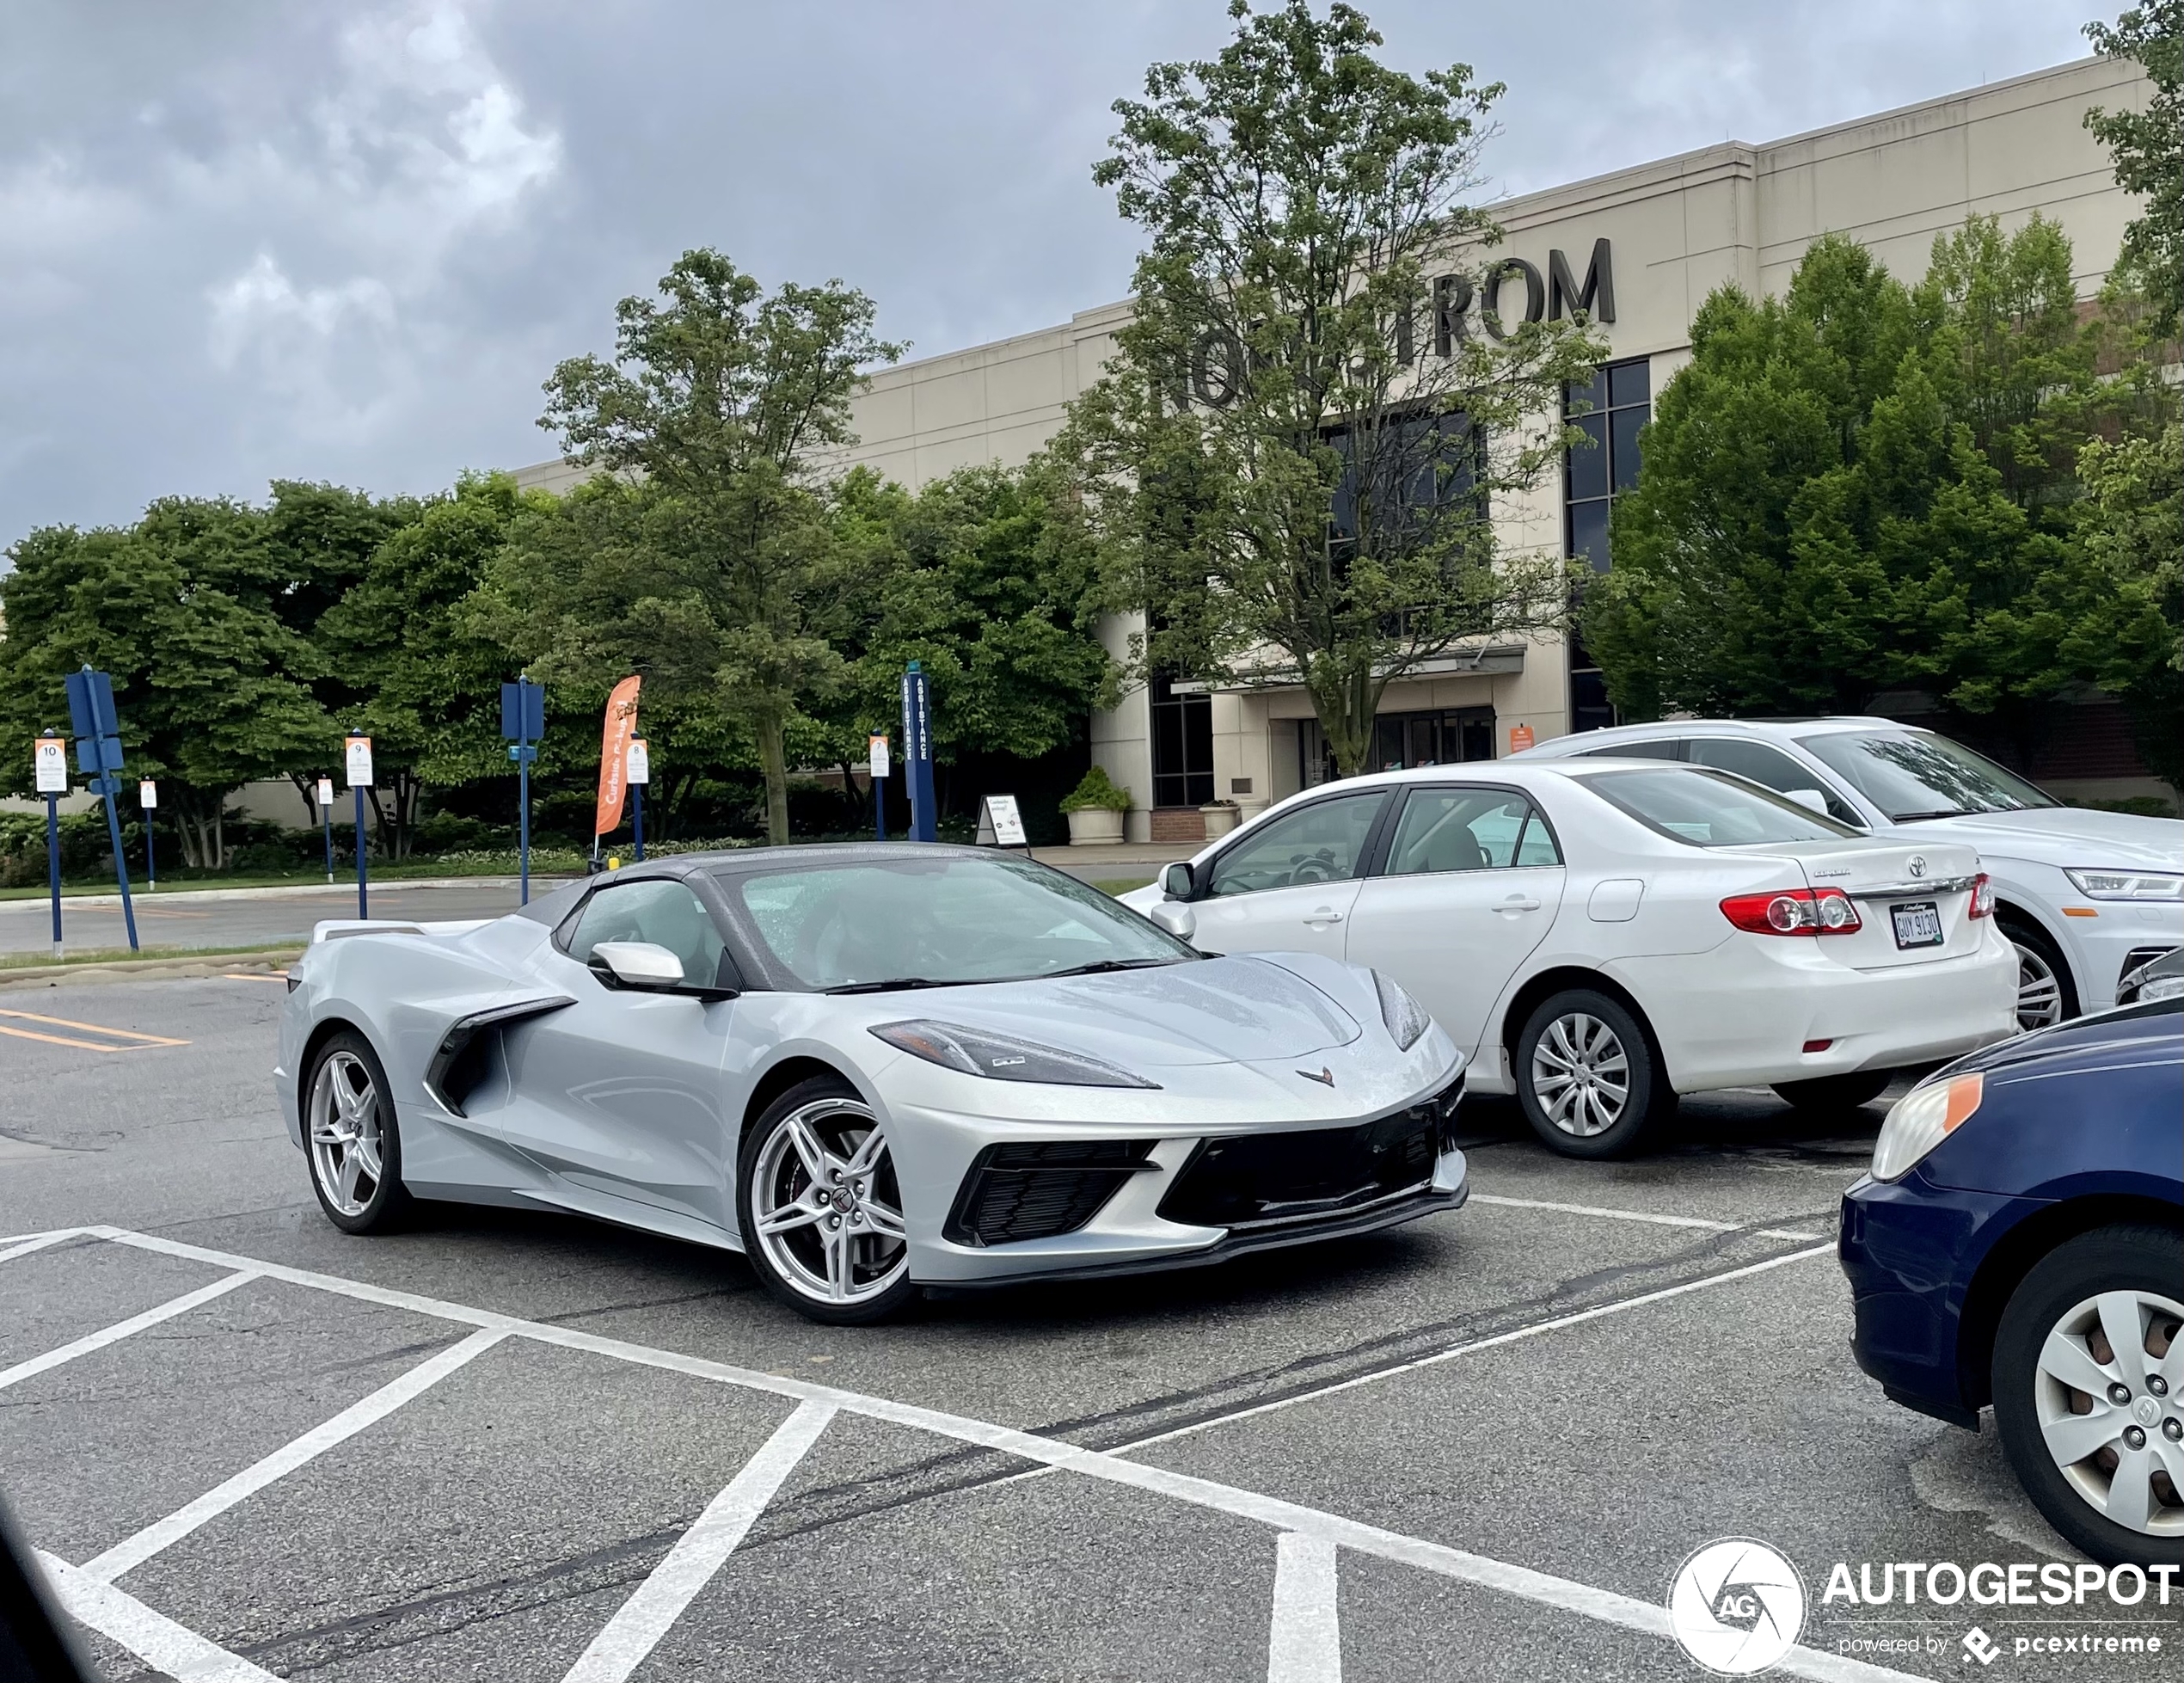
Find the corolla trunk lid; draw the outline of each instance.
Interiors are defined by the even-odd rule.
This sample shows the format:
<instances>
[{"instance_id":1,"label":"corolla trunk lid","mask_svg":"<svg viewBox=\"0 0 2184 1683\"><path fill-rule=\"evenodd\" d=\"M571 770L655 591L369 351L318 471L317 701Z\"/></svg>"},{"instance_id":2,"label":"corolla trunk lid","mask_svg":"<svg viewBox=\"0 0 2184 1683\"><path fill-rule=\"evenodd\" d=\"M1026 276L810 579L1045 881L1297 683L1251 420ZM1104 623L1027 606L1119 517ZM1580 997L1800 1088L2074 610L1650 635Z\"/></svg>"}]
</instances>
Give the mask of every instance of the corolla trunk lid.
<instances>
[{"instance_id":1,"label":"corolla trunk lid","mask_svg":"<svg viewBox=\"0 0 2184 1683\"><path fill-rule=\"evenodd\" d=\"M1131 1068L1294 1059L1352 1041L1362 1032L1359 1022L1323 992L1282 966L1248 956L1234 956L1090 975L931 990L887 997L901 1005L899 1016L930 1017L1087 1053Z\"/></svg>"},{"instance_id":2,"label":"corolla trunk lid","mask_svg":"<svg viewBox=\"0 0 2184 1683\"><path fill-rule=\"evenodd\" d=\"M1974 849L1958 843L1899 844L1889 840L1860 838L1855 841L1776 844L1753 850L1795 858L1813 891L1837 889L1854 900L1862 924L1854 933L1823 937L1831 956L1857 969L1878 969L1967 955L1978 949L1982 925L1970 917L1973 882L1980 866Z\"/></svg>"}]
</instances>

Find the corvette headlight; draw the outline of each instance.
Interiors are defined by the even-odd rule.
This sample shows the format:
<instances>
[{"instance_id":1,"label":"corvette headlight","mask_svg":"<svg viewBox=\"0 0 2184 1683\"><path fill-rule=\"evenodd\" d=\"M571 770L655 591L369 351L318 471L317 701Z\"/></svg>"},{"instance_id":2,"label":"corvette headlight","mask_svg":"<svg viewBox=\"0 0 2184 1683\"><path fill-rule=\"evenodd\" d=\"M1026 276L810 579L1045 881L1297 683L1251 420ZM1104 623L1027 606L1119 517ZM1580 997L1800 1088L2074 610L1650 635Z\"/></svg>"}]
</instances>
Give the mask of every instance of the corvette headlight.
<instances>
[{"instance_id":1,"label":"corvette headlight","mask_svg":"<svg viewBox=\"0 0 2184 1683\"><path fill-rule=\"evenodd\" d=\"M887 1043L937 1066L970 1075L1001 1080L1052 1084L1157 1089L1158 1084L1097 1059L1003 1035L931 1020L917 1019L872 1026L868 1032Z\"/></svg>"},{"instance_id":2,"label":"corvette headlight","mask_svg":"<svg viewBox=\"0 0 2184 1683\"><path fill-rule=\"evenodd\" d=\"M2064 873L2079 893L2089 899L2143 901L2184 900L2184 874L2151 871L2070 869Z\"/></svg>"},{"instance_id":3,"label":"corvette headlight","mask_svg":"<svg viewBox=\"0 0 2184 1683\"><path fill-rule=\"evenodd\" d=\"M1372 972L1383 1022L1400 1049L1408 1050L1432 1026L1431 1016L1399 983L1378 971Z\"/></svg>"},{"instance_id":4,"label":"corvette headlight","mask_svg":"<svg viewBox=\"0 0 2184 1683\"><path fill-rule=\"evenodd\" d=\"M1901 1178L1977 1110L1983 1098L1984 1074L1976 1072L1916 1087L1892 1107L1884 1121L1876 1143L1871 1171L1874 1179L1889 1182Z\"/></svg>"}]
</instances>

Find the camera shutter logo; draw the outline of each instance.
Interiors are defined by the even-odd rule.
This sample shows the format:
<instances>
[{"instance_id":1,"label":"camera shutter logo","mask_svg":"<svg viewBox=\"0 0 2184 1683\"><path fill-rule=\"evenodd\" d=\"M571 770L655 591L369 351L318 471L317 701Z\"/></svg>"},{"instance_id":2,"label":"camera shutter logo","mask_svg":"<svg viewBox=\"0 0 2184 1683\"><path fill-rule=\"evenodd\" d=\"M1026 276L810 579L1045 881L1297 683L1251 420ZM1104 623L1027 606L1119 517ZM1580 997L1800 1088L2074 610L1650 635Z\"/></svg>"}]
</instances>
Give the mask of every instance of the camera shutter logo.
<instances>
[{"instance_id":1,"label":"camera shutter logo","mask_svg":"<svg viewBox=\"0 0 2184 1683\"><path fill-rule=\"evenodd\" d=\"M1751 1539L1730 1538L1708 1544L1685 1560L1672 1579L1666 1606L1672 1631L1687 1655L1702 1667L1723 1675L1751 1676L1775 1666L1794 1648L1804 1620L1807 1601L1803 1581L1792 1563L1769 1545Z\"/></svg>"}]
</instances>

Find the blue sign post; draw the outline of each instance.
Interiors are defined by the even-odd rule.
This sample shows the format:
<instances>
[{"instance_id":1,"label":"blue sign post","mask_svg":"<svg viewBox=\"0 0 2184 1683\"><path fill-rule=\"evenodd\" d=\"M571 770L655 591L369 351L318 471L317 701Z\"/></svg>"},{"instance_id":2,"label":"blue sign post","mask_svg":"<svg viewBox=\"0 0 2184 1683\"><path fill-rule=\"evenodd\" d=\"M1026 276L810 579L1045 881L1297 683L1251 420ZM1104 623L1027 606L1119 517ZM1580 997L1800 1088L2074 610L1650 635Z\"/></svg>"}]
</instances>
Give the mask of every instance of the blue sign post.
<instances>
[{"instance_id":1,"label":"blue sign post","mask_svg":"<svg viewBox=\"0 0 2184 1683\"><path fill-rule=\"evenodd\" d=\"M520 903L527 906L529 892L529 780L531 766L537 758L537 742L543 735L543 686L525 677L501 685L502 711L501 734L512 743L507 754L519 767L519 860Z\"/></svg>"},{"instance_id":2,"label":"blue sign post","mask_svg":"<svg viewBox=\"0 0 2184 1683\"><path fill-rule=\"evenodd\" d=\"M48 822L46 827L52 911L53 956L58 961L63 955L60 856L58 825L58 801L68 788L66 746L57 733L48 728L34 745L34 788L46 801Z\"/></svg>"},{"instance_id":3,"label":"blue sign post","mask_svg":"<svg viewBox=\"0 0 2184 1683\"><path fill-rule=\"evenodd\" d=\"M323 777L318 780L316 792L316 801L322 817L324 843L324 860L327 882L331 885L334 879L334 854L331 838L331 811L334 798L332 778Z\"/></svg>"},{"instance_id":4,"label":"blue sign post","mask_svg":"<svg viewBox=\"0 0 2184 1683\"><path fill-rule=\"evenodd\" d=\"M136 952L139 946L119 822L118 804L123 758L110 677L85 665L65 679L72 723L75 731L79 769L89 775L91 789L103 797L130 949Z\"/></svg>"},{"instance_id":5,"label":"blue sign post","mask_svg":"<svg viewBox=\"0 0 2184 1683\"><path fill-rule=\"evenodd\" d=\"M909 662L902 683L905 769L911 809L910 840L929 843L937 841L937 816L934 785L932 746L930 739L929 682L919 661Z\"/></svg>"},{"instance_id":6,"label":"blue sign post","mask_svg":"<svg viewBox=\"0 0 2184 1683\"><path fill-rule=\"evenodd\" d=\"M348 735L345 741L345 775L353 794L359 920L368 920L367 853L365 824L365 791L373 785L374 777L371 739L359 732Z\"/></svg>"}]
</instances>

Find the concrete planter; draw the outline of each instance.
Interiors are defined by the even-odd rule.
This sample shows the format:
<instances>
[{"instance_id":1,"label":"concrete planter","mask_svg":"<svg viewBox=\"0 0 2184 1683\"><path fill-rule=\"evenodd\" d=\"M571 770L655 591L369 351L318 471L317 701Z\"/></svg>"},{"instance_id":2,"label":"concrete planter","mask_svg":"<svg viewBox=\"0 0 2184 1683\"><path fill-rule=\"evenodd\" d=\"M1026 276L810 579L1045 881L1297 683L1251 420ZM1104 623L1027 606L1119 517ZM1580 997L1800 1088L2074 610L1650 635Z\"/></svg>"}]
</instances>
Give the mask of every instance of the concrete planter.
<instances>
[{"instance_id":1,"label":"concrete planter","mask_svg":"<svg viewBox=\"0 0 2184 1683\"><path fill-rule=\"evenodd\" d=\"M1066 813L1071 846L1120 844L1124 840L1125 813L1101 808L1087 808Z\"/></svg>"},{"instance_id":2,"label":"concrete planter","mask_svg":"<svg viewBox=\"0 0 2184 1683\"><path fill-rule=\"evenodd\" d=\"M1210 839L1230 833L1241 822L1241 812L1236 803L1217 802L1203 805L1199 809L1202 816L1205 838Z\"/></svg>"}]
</instances>

